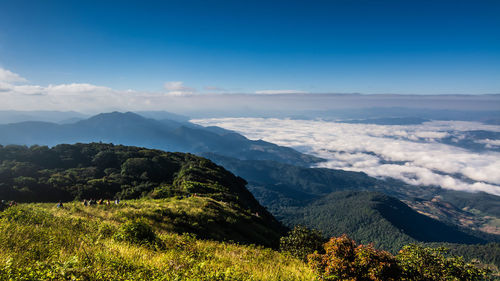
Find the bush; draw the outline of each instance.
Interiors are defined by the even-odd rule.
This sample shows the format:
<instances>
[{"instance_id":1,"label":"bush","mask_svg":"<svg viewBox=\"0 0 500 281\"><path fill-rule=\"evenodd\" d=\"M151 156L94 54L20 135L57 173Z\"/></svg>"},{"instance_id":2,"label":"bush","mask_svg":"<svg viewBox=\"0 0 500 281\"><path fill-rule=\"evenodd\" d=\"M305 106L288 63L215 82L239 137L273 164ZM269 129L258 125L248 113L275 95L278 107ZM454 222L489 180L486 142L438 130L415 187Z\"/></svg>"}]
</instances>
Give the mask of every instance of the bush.
<instances>
[{"instance_id":1,"label":"bush","mask_svg":"<svg viewBox=\"0 0 500 281\"><path fill-rule=\"evenodd\" d=\"M288 235L280 238L280 250L284 252L288 252L294 256L305 261L308 255L317 251L322 251L323 240L322 236L320 232L316 230L311 230L306 227L298 225L300 226L295 226L293 230L289 231Z\"/></svg>"},{"instance_id":2,"label":"bush","mask_svg":"<svg viewBox=\"0 0 500 281\"><path fill-rule=\"evenodd\" d=\"M104 222L100 224L98 228L98 235L105 238L112 237L113 237L113 234L117 232L116 231L115 227L110 224L104 223Z\"/></svg>"},{"instance_id":3,"label":"bush","mask_svg":"<svg viewBox=\"0 0 500 281\"><path fill-rule=\"evenodd\" d=\"M412 244L403 247L397 257L399 263L403 270L403 276L404 280L466 280L471 281L478 280L488 280L489 270L482 269L473 264L465 262L463 258L454 256L446 257L447 249L443 248L425 248L418 245Z\"/></svg>"},{"instance_id":4,"label":"bush","mask_svg":"<svg viewBox=\"0 0 500 281\"><path fill-rule=\"evenodd\" d=\"M474 264L466 263L462 257L445 257L445 248L425 248L421 246L412 244L404 247L396 257L387 252L374 249L372 245L361 245L357 246L355 241L344 235L340 237L332 237L325 245L325 254L314 253L308 256L308 263L320 280L387 280L432 281L462 280L473 281L488 280L490 274L488 270L479 268Z\"/></svg>"},{"instance_id":5,"label":"bush","mask_svg":"<svg viewBox=\"0 0 500 281\"><path fill-rule=\"evenodd\" d=\"M16 222L21 224L30 225L36 225L53 224L54 216L50 213L44 210L27 207L24 205L17 206L6 208L4 212L0 216L0 217L10 222Z\"/></svg>"},{"instance_id":6,"label":"bush","mask_svg":"<svg viewBox=\"0 0 500 281\"><path fill-rule=\"evenodd\" d=\"M308 263L321 280L400 280L400 270L396 260L390 253L374 249L371 245L367 246L361 245L357 246L355 241L344 235L338 238L332 237L324 246L325 250L325 254L321 254L315 253L308 256Z\"/></svg>"},{"instance_id":7,"label":"bush","mask_svg":"<svg viewBox=\"0 0 500 281\"><path fill-rule=\"evenodd\" d=\"M137 219L125 222L114 236L114 240L128 242L133 244L148 245L156 245L159 240L157 236L151 226L143 219Z\"/></svg>"}]
</instances>

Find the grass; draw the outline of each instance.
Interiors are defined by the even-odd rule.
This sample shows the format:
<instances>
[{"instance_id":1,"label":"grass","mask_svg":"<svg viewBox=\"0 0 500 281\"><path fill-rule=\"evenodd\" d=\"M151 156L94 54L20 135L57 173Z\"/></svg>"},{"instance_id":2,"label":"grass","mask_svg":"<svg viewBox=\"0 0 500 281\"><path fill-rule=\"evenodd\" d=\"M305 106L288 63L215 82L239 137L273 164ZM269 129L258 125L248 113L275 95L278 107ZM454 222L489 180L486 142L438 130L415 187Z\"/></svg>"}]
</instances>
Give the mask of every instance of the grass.
<instances>
[{"instance_id":1,"label":"grass","mask_svg":"<svg viewBox=\"0 0 500 281\"><path fill-rule=\"evenodd\" d=\"M314 280L314 275L304 262L271 249L253 245L242 245L230 242L201 239L192 234L180 233L183 229L196 228L217 232L214 236L225 233L221 230L211 229L221 225L221 213L225 220L240 218L234 209L224 203L208 198L191 197L182 199L142 200L125 201L119 205L83 207L79 202L65 204L63 210L47 203L25 204L10 208L0 214L0 280ZM120 231L122 224L139 217L153 227L159 243L154 245L140 245L114 239L115 234ZM253 220L252 214L247 213L248 219Z\"/></svg>"}]
</instances>

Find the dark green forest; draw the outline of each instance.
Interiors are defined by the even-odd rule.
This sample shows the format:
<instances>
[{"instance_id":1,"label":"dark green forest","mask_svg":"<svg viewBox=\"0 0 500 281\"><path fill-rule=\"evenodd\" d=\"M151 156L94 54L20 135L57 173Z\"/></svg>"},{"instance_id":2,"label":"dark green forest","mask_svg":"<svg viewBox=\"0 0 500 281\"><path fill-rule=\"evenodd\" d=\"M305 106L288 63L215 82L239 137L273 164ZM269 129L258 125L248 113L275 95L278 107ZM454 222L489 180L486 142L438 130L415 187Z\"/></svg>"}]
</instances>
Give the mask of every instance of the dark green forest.
<instances>
[{"instance_id":1,"label":"dark green forest","mask_svg":"<svg viewBox=\"0 0 500 281\"><path fill-rule=\"evenodd\" d=\"M250 202L251 195L244 187L246 183L243 179L235 176L208 160L191 154L173 153L136 147L91 143L93 144L58 145L52 148L44 146L33 146L29 147L16 145L0 146L0 195L3 199L24 202L36 201L45 202L80 200L85 198L128 199L137 198L149 195L153 197L167 197L197 193L223 198L231 195L233 190L240 194L247 193L241 198L225 198L230 201L237 201L255 208L259 206L254 202Z\"/></svg>"}]
</instances>

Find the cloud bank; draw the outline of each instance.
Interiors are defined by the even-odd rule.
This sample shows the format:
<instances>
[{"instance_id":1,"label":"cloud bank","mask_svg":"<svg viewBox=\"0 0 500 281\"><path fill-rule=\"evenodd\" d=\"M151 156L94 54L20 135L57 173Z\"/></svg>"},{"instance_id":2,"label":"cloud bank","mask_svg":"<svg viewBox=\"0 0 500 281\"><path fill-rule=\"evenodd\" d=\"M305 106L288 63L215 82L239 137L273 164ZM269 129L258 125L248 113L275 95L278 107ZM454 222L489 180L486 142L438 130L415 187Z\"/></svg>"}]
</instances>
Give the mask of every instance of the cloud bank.
<instances>
[{"instance_id":1,"label":"cloud bank","mask_svg":"<svg viewBox=\"0 0 500 281\"><path fill-rule=\"evenodd\" d=\"M258 90L260 91L255 91L255 94L266 94L271 95L288 94L305 94L308 92L297 90Z\"/></svg>"},{"instance_id":2,"label":"cloud bank","mask_svg":"<svg viewBox=\"0 0 500 281\"><path fill-rule=\"evenodd\" d=\"M0 98L2 101L0 104L0 110L45 110L78 111L92 114L101 112L119 110L123 111L130 110L165 110L166 106L182 108L186 104L179 101L179 96L187 96L196 91L194 89L183 85L183 81L173 81L164 83L164 88L169 92L144 92L132 90L118 90L108 87L84 83L50 84L46 86L28 84L28 80L15 73L0 67Z\"/></svg>"},{"instance_id":3,"label":"cloud bank","mask_svg":"<svg viewBox=\"0 0 500 281\"><path fill-rule=\"evenodd\" d=\"M414 185L433 185L448 189L468 191L483 191L500 196L500 153L492 151L480 153L439 142L450 135L456 136L472 130L500 131L500 126L486 125L473 122L444 121L427 122L420 125L393 125L353 124L330 122L318 120L299 120L264 118L219 118L217 119L197 119L192 122L206 126L218 126L239 132L251 139L261 139L281 145L292 147L300 151L324 158L328 160L318 166L322 167L364 172L373 177L392 177ZM496 144L498 140L488 140L487 143Z\"/></svg>"},{"instance_id":4,"label":"cloud bank","mask_svg":"<svg viewBox=\"0 0 500 281\"><path fill-rule=\"evenodd\" d=\"M293 116L303 116L309 112L321 112L326 113L337 110L341 111L347 109L341 115L357 113L351 109L382 108L393 108L398 107L431 110L477 110L481 111L496 110L500 107L500 95L452 95L440 96L384 95L328 94L308 93L294 89L262 90L251 93L239 93L213 85L204 87L198 92L194 87L186 86L183 81L168 81L164 83L163 88L157 92L133 90L119 90L104 86L87 83L72 83L41 85L33 85L25 78L18 74L0 67L0 110L43 110L74 111L90 114L116 110L125 111L167 110L174 113L198 117L214 117L237 116L241 117L258 116L274 117Z\"/></svg>"},{"instance_id":5,"label":"cloud bank","mask_svg":"<svg viewBox=\"0 0 500 281\"><path fill-rule=\"evenodd\" d=\"M27 80L19 75L8 70L1 68L0 69L0 82L10 82L14 83L17 82L26 82Z\"/></svg>"}]
</instances>

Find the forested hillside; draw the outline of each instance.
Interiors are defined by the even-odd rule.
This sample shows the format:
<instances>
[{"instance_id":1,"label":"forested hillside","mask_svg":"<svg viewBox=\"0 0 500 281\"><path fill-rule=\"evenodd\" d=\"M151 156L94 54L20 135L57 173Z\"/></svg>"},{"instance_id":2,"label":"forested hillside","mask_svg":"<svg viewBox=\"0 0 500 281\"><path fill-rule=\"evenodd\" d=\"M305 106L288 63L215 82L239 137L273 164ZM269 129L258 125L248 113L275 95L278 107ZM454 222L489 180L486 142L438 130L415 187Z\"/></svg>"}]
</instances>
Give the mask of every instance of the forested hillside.
<instances>
[{"instance_id":1,"label":"forested hillside","mask_svg":"<svg viewBox=\"0 0 500 281\"><path fill-rule=\"evenodd\" d=\"M180 232L187 231L196 233L203 237L274 246L285 229L254 198L245 186L246 182L208 160L191 154L172 153L135 147L96 143L91 144L59 145L52 148L41 146L0 146L0 199L22 202L50 202L92 199L102 199L163 198L203 197L208 199L192 206L201 208L199 217L185 212L176 213L172 219L175 228ZM211 231L218 227L225 229L230 234L222 235L217 231ZM169 215L169 210L157 210L158 216Z\"/></svg>"},{"instance_id":2,"label":"forested hillside","mask_svg":"<svg viewBox=\"0 0 500 281\"><path fill-rule=\"evenodd\" d=\"M301 224L321 230L328 237L341 235L346 232L356 240L366 244L372 242L378 247L397 252L403 245L417 242L449 242L470 244L486 242L482 239L465 233L456 227L451 226L417 213L400 201L396 199L383 194L365 191L344 191L342 192L335 192L302 208L289 209L287 217L284 221L287 225Z\"/></svg>"},{"instance_id":3,"label":"forested hillside","mask_svg":"<svg viewBox=\"0 0 500 281\"><path fill-rule=\"evenodd\" d=\"M447 202L461 209L466 208L478 210L486 215L500 217L500 197L495 195L482 192L473 193L462 191L444 189L434 186L427 186L409 185L399 180L387 178L382 180L371 177L364 173L358 172L321 168L314 168L302 167L274 161L260 160L243 160L210 153L203 153L202 156L210 159L234 173L246 179L252 192L262 204L266 205L278 198L296 204L302 205L304 201L314 198L319 198L332 192L346 190L364 190L380 192L397 198L401 200L431 200L437 197L443 202Z\"/></svg>"},{"instance_id":4,"label":"forested hillside","mask_svg":"<svg viewBox=\"0 0 500 281\"><path fill-rule=\"evenodd\" d=\"M451 223L460 219L438 221L431 218L434 214L422 215L397 199L403 199L407 202L430 202L447 206L456 205L459 210L481 223L499 215L500 201L497 196L484 193L470 193L446 190L435 187L421 186L411 186L396 180L379 180L362 173L338 170L299 167L271 161L245 161L208 153L203 155L247 180L249 189L263 205L267 207L274 216L288 226L302 224L321 231L327 237L346 233L361 243L373 243L378 247L395 252L407 243L420 242L447 242L446 247L461 249L458 253L470 259L476 258L489 262L493 262L500 266L500 252L495 250L498 244L494 247L482 246L488 241L499 241L499 236L485 233ZM467 207L476 213L467 212ZM443 209L442 212L447 213L449 209ZM476 249L471 252L463 249ZM434 200L441 197L440 201Z\"/></svg>"}]
</instances>

